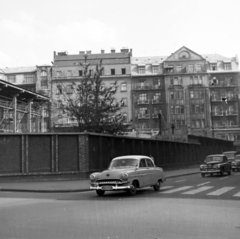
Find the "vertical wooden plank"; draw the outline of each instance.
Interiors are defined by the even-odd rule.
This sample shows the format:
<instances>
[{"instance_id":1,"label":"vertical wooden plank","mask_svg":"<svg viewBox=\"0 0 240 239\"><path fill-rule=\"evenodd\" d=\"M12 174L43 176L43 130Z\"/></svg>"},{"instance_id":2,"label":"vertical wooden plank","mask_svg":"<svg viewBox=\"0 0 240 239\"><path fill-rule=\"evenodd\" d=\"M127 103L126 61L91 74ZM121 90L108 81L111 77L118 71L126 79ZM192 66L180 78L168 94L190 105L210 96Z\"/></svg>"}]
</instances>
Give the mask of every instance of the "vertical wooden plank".
<instances>
[{"instance_id":1,"label":"vertical wooden plank","mask_svg":"<svg viewBox=\"0 0 240 239\"><path fill-rule=\"evenodd\" d=\"M25 163L25 142L24 135L22 135L21 138L21 173L25 173L25 165L24 167Z\"/></svg>"},{"instance_id":2,"label":"vertical wooden plank","mask_svg":"<svg viewBox=\"0 0 240 239\"><path fill-rule=\"evenodd\" d=\"M51 171L54 172L55 172L54 157L54 137L55 136L51 135Z\"/></svg>"},{"instance_id":3,"label":"vertical wooden plank","mask_svg":"<svg viewBox=\"0 0 240 239\"><path fill-rule=\"evenodd\" d=\"M29 148L28 142L29 138L28 140L28 135L26 135L26 162L25 160L26 167L25 168L25 172L28 173L29 169L28 171L29 167L28 169L29 164L28 166L29 162L29 157L28 146Z\"/></svg>"},{"instance_id":4,"label":"vertical wooden plank","mask_svg":"<svg viewBox=\"0 0 240 239\"><path fill-rule=\"evenodd\" d=\"M58 172L59 170L58 164L59 162L59 153L58 149L59 151L58 139L58 135L55 135L55 171Z\"/></svg>"}]
</instances>

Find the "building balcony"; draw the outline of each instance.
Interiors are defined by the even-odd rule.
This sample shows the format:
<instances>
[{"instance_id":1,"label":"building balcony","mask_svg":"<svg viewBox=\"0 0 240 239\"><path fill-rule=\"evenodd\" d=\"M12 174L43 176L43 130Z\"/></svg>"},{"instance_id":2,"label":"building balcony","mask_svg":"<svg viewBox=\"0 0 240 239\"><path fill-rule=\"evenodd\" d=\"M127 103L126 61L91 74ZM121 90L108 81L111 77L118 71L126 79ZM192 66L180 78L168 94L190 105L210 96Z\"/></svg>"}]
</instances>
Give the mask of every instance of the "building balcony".
<instances>
[{"instance_id":1,"label":"building balcony","mask_svg":"<svg viewBox=\"0 0 240 239\"><path fill-rule=\"evenodd\" d=\"M216 129L233 129L240 128L240 126L238 125L215 125L214 127L214 131Z\"/></svg>"},{"instance_id":2,"label":"building balcony","mask_svg":"<svg viewBox=\"0 0 240 239\"><path fill-rule=\"evenodd\" d=\"M152 88L148 85L150 84L143 83L145 84L134 84L132 87L133 90L148 90Z\"/></svg>"},{"instance_id":3,"label":"building balcony","mask_svg":"<svg viewBox=\"0 0 240 239\"><path fill-rule=\"evenodd\" d=\"M159 89L163 89L163 86L159 85L155 84L157 85L153 85L152 84L151 89L155 90Z\"/></svg>"},{"instance_id":4,"label":"building balcony","mask_svg":"<svg viewBox=\"0 0 240 239\"><path fill-rule=\"evenodd\" d=\"M233 84L227 83L216 83L212 84L209 84L210 89L211 88L216 87L237 87L237 85L232 83Z\"/></svg>"},{"instance_id":5,"label":"building balcony","mask_svg":"<svg viewBox=\"0 0 240 239\"><path fill-rule=\"evenodd\" d=\"M164 102L160 99L152 99L152 104L162 104Z\"/></svg>"},{"instance_id":6,"label":"building balcony","mask_svg":"<svg viewBox=\"0 0 240 239\"><path fill-rule=\"evenodd\" d=\"M139 100L138 99L137 104L149 104L149 100Z\"/></svg>"},{"instance_id":7,"label":"building balcony","mask_svg":"<svg viewBox=\"0 0 240 239\"><path fill-rule=\"evenodd\" d=\"M214 116L223 116L224 115L223 111L221 112L212 112L211 115Z\"/></svg>"},{"instance_id":8,"label":"building balcony","mask_svg":"<svg viewBox=\"0 0 240 239\"><path fill-rule=\"evenodd\" d=\"M237 116L238 114L238 112L236 111L226 111L225 114L226 112L226 116Z\"/></svg>"},{"instance_id":9,"label":"building balcony","mask_svg":"<svg viewBox=\"0 0 240 239\"><path fill-rule=\"evenodd\" d=\"M137 118L140 119L150 119L150 114L145 114L141 113L139 114L138 114Z\"/></svg>"}]
</instances>

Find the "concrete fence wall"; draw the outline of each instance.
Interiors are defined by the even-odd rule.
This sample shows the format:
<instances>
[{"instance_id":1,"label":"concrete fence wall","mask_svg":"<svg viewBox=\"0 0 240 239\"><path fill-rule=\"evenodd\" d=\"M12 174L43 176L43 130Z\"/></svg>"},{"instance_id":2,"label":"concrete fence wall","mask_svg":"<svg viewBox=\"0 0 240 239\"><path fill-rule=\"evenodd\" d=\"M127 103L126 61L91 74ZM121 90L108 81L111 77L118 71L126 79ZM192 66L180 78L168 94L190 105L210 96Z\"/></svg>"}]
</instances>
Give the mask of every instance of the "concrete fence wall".
<instances>
[{"instance_id":1,"label":"concrete fence wall","mask_svg":"<svg viewBox=\"0 0 240 239\"><path fill-rule=\"evenodd\" d=\"M202 162L206 155L214 153L219 153L226 151L233 150L233 142L215 139L192 136L188 139L192 142L187 143L136 138L87 133L46 133L44 134L0 134L0 176L46 175L73 174L86 174L104 169L108 167L109 163L113 157L123 155L150 155L154 157L156 165L164 167L173 167L190 165Z\"/></svg>"}]
</instances>

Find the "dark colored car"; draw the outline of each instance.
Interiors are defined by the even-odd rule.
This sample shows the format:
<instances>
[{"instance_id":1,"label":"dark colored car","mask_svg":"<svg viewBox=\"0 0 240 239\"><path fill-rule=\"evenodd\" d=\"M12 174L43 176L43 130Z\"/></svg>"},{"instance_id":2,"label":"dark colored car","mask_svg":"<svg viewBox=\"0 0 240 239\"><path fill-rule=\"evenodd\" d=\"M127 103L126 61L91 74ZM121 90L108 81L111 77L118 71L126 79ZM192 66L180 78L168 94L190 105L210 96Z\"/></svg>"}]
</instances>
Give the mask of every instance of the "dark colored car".
<instances>
[{"instance_id":1,"label":"dark colored car","mask_svg":"<svg viewBox=\"0 0 240 239\"><path fill-rule=\"evenodd\" d=\"M212 174L220 174L221 176L225 173L228 173L226 174L231 175L231 163L229 163L228 159L225 155L221 154L214 154L216 155L211 155L207 156L203 164L200 165L200 171L203 178L206 174L214 175Z\"/></svg>"},{"instance_id":2,"label":"dark colored car","mask_svg":"<svg viewBox=\"0 0 240 239\"><path fill-rule=\"evenodd\" d=\"M228 158L228 160L230 163L235 159L236 151L227 151L225 152L222 153Z\"/></svg>"},{"instance_id":3,"label":"dark colored car","mask_svg":"<svg viewBox=\"0 0 240 239\"><path fill-rule=\"evenodd\" d=\"M240 171L240 155L236 155L234 160L233 160L231 164L232 170L233 171Z\"/></svg>"}]
</instances>

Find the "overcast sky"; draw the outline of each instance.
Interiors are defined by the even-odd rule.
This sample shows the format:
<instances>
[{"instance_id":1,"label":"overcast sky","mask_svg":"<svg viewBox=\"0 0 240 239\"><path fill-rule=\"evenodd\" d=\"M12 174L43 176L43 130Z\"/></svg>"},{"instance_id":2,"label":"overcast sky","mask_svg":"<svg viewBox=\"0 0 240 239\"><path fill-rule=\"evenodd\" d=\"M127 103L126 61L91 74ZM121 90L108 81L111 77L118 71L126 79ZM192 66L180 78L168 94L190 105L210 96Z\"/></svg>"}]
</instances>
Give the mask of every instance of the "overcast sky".
<instances>
[{"instance_id":1,"label":"overcast sky","mask_svg":"<svg viewBox=\"0 0 240 239\"><path fill-rule=\"evenodd\" d=\"M77 54L82 50L90 50L94 53L100 53L101 48L110 53L111 48L115 48L118 53L123 46L133 49L133 56L166 56L185 46L200 54L209 54L216 53L228 57L240 56L240 0L147 0L65 0L1 0L0 17L0 68L30 66L45 64L52 64L54 51L66 51L70 54Z\"/></svg>"}]
</instances>

